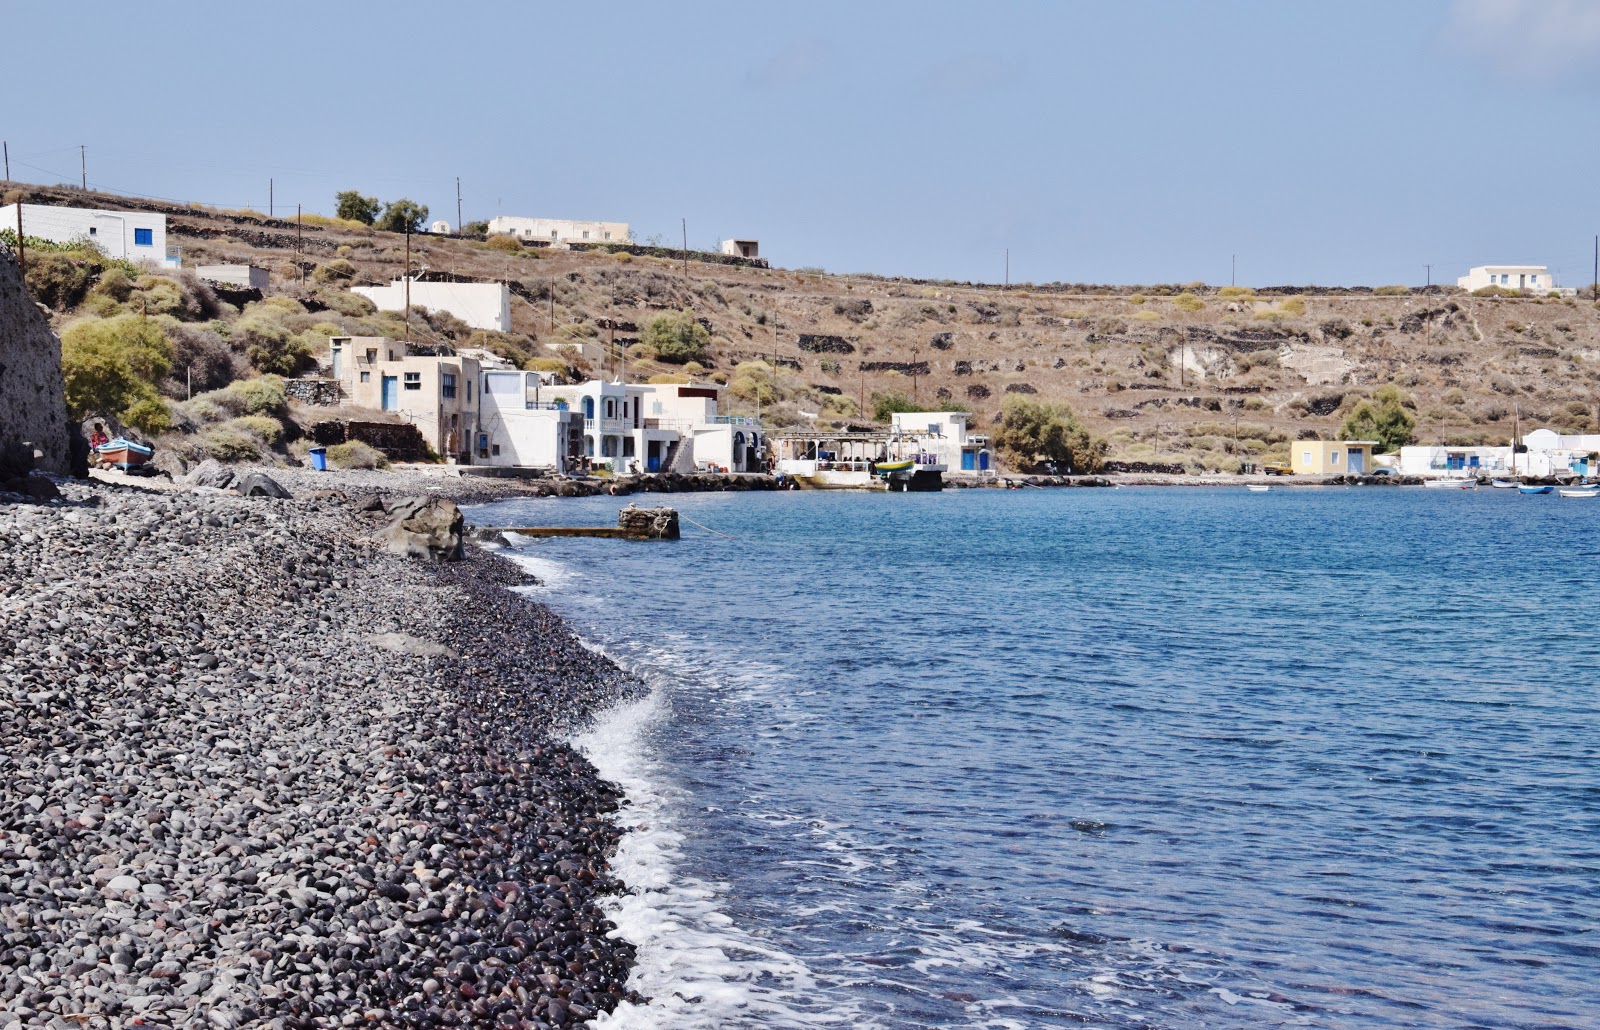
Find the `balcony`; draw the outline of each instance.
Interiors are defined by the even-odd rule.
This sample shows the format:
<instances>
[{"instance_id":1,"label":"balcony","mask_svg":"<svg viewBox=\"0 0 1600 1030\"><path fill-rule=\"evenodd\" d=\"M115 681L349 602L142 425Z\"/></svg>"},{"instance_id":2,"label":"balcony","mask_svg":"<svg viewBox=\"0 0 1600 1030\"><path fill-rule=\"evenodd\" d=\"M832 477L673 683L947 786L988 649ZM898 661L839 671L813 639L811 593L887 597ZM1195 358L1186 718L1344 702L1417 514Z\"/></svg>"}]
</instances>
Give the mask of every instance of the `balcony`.
<instances>
[{"instance_id":1,"label":"balcony","mask_svg":"<svg viewBox=\"0 0 1600 1030\"><path fill-rule=\"evenodd\" d=\"M759 428L759 421L753 417L743 416L719 415L714 418L715 424Z\"/></svg>"}]
</instances>

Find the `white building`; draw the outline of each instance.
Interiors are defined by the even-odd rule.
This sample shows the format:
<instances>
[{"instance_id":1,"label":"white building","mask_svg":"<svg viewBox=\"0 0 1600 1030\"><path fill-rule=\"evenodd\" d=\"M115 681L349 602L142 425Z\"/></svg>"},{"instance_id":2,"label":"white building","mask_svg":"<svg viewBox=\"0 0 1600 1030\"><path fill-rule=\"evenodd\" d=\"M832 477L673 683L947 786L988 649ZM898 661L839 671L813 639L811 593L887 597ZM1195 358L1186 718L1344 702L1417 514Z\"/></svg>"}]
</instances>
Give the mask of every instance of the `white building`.
<instances>
[{"instance_id":1,"label":"white building","mask_svg":"<svg viewBox=\"0 0 1600 1030\"><path fill-rule=\"evenodd\" d=\"M490 466L550 468L561 474L578 471L582 463L585 422L581 414L550 393L548 383L541 373L502 369L483 370L474 454L475 463Z\"/></svg>"},{"instance_id":2,"label":"white building","mask_svg":"<svg viewBox=\"0 0 1600 1030\"><path fill-rule=\"evenodd\" d=\"M721 253L725 255L747 258L759 258L759 241L751 239L729 239L721 241Z\"/></svg>"},{"instance_id":3,"label":"white building","mask_svg":"<svg viewBox=\"0 0 1600 1030\"><path fill-rule=\"evenodd\" d=\"M445 220L435 220L430 224L429 231L434 234L441 235L448 235L452 232L450 223Z\"/></svg>"},{"instance_id":4,"label":"white building","mask_svg":"<svg viewBox=\"0 0 1600 1030\"><path fill-rule=\"evenodd\" d=\"M669 436L680 441L676 448L661 450L659 469L667 471L717 470L735 472L765 472L768 454L765 435L757 420L751 417L721 414L727 387L714 384L692 384L642 384L638 385L647 431L657 435L644 440L645 467L650 470L650 440L669 441Z\"/></svg>"},{"instance_id":5,"label":"white building","mask_svg":"<svg viewBox=\"0 0 1600 1030\"><path fill-rule=\"evenodd\" d=\"M897 412L892 415L891 426L892 450L933 455L952 472L988 472L992 462L987 436L968 433L969 412L934 412Z\"/></svg>"},{"instance_id":6,"label":"white building","mask_svg":"<svg viewBox=\"0 0 1600 1030\"><path fill-rule=\"evenodd\" d=\"M1600 474L1596 461L1590 460L1593 455L1600 454L1600 434L1562 434L1550 429L1541 429L1527 433L1522 438L1527 452L1517 455L1517 470L1519 474L1540 477L1586 476Z\"/></svg>"},{"instance_id":7,"label":"white building","mask_svg":"<svg viewBox=\"0 0 1600 1030\"><path fill-rule=\"evenodd\" d=\"M529 245L539 246L566 245L573 243L631 242L629 223L538 218L514 216L498 216L488 221L488 234L509 234Z\"/></svg>"},{"instance_id":8,"label":"white building","mask_svg":"<svg viewBox=\"0 0 1600 1030\"><path fill-rule=\"evenodd\" d=\"M270 277L268 269L242 264L214 264L197 266L196 272L200 278L216 283L244 288L255 288L264 292L268 289Z\"/></svg>"},{"instance_id":9,"label":"white building","mask_svg":"<svg viewBox=\"0 0 1600 1030\"><path fill-rule=\"evenodd\" d=\"M1590 456L1600 453L1600 434L1564 435L1550 429L1540 429L1523 435L1524 452L1513 454L1512 446L1405 446L1400 449L1397 470L1400 474L1433 477L1486 475L1523 476L1538 478L1597 475L1600 470Z\"/></svg>"},{"instance_id":10,"label":"white building","mask_svg":"<svg viewBox=\"0 0 1600 1030\"><path fill-rule=\"evenodd\" d=\"M1398 461L1392 466L1401 475L1428 477L1461 477L1475 475L1510 475L1512 452L1511 446L1481 446L1410 445L1399 448Z\"/></svg>"},{"instance_id":11,"label":"white building","mask_svg":"<svg viewBox=\"0 0 1600 1030\"><path fill-rule=\"evenodd\" d=\"M422 281L413 278L410 284L410 304L431 311L446 311L473 328L509 332L511 328L509 287L503 283L466 283ZM402 279L385 286L355 286L350 291L371 299L380 311L404 311L406 303L406 281Z\"/></svg>"},{"instance_id":12,"label":"white building","mask_svg":"<svg viewBox=\"0 0 1600 1030\"><path fill-rule=\"evenodd\" d=\"M24 204L21 208L22 234L64 244L82 241L93 243L108 257L161 267L176 268L180 266L179 258L168 256L166 218L163 214L139 211L120 211ZM0 206L0 228L16 230L18 223L18 204Z\"/></svg>"},{"instance_id":13,"label":"white building","mask_svg":"<svg viewBox=\"0 0 1600 1030\"><path fill-rule=\"evenodd\" d=\"M1576 289L1557 287L1546 266L1520 265L1487 265L1472 268L1467 275L1458 278L1457 286L1470 292L1487 287L1497 287L1544 295L1554 292L1564 296L1576 294Z\"/></svg>"}]
</instances>

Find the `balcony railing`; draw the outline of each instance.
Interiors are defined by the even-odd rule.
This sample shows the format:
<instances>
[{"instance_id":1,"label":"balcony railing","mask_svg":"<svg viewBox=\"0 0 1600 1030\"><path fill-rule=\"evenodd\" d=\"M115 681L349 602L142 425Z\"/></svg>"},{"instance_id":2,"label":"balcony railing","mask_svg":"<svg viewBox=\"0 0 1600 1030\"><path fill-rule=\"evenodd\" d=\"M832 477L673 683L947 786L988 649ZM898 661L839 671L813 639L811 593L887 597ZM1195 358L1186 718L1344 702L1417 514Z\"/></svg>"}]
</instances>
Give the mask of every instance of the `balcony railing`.
<instances>
[{"instance_id":1,"label":"balcony railing","mask_svg":"<svg viewBox=\"0 0 1600 1030\"><path fill-rule=\"evenodd\" d=\"M715 424L724 425L745 426L759 428L759 421L753 417L743 416L719 415L714 418Z\"/></svg>"}]
</instances>

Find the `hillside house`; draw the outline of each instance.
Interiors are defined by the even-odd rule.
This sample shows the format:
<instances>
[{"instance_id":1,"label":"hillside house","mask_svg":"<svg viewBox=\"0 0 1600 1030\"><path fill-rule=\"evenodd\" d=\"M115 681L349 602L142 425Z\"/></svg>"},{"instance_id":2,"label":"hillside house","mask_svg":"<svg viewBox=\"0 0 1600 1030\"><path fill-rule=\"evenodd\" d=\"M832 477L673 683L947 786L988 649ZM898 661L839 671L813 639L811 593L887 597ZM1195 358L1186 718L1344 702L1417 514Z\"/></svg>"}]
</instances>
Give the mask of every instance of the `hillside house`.
<instances>
[{"instance_id":1,"label":"hillside house","mask_svg":"<svg viewBox=\"0 0 1600 1030\"><path fill-rule=\"evenodd\" d=\"M427 443L448 461L469 463L478 414L477 385L481 371L476 359L454 355L430 355L411 352L405 343L384 337L331 337L329 352L330 377L338 382L345 404L390 412L415 425Z\"/></svg>"},{"instance_id":2,"label":"hillside house","mask_svg":"<svg viewBox=\"0 0 1600 1030\"><path fill-rule=\"evenodd\" d=\"M21 204L22 234L63 244L86 241L97 246L106 256L159 267L177 269L182 263L176 255L169 256L167 241L166 216L158 213ZM18 224L18 204L0 206L0 227L15 231Z\"/></svg>"},{"instance_id":3,"label":"hillside house","mask_svg":"<svg viewBox=\"0 0 1600 1030\"><path fill-rule=\"evenodd\" d=\"M1487 287L1497 287L1541 294L1557 293L1563 295L1575 295L1576 289L1558 287L1547 266L1519 265L1487 265L1472 268L1467 275L1458 278L1457 286L1470 292Z\"/></svg>"},{"instance_id":4,"label":"hillside house","mask_svg":"<svg viewBox=\"0 0 1600 1030\"><path fill-rule=\"evenodd\" d=\"M1377 440L1341 440L1337 441L1301 440L1292 444L1291 467L1295 475L1369 475L1374 469L1373 457L1374 448L1381 444Z\"/></svg>"},{"instance_id":5,"label":"hillside house","mask_svg":"<svg viewBox=\"0 0 1600 1030\"><path fill-rule=\"evenodd\" d=\"M684 471L713 467L730 472L764 472L767 461L767 440L759 422L753 417L722 414L727 387L712 383L694 384L640 384L638 388L648 435L644 441L645 470Z\"/></svg>"},{"instance_id":6,"label":"hillside house","mask_svg":"<svg viewBox=\"0 0 1600 1030\"><path fill-rule=\"evenodd\" d=\"M721 242L721 254L745 258L759 258L759 242L754 240L728 239Z\"/></svg>"},{"instance_id":7,"label":"hillside house","mask_svg":"<svg viewBox=\"0 0 1600 1030\"><path fill-rule=\"evenodd\" d=\"M410 284L410 304L427 310L447 312L473 328L504 332L511 331L510 292L506 283L467 283L427 281L412 277ZM370 298L380 311L405 311L407 290L405 279L399 279L386 286L353 286L349 291Z\"/></svg>"},{"instance_id":8,"label":"hillside house","mask_svg":"<svg viewBox=\"0 0 1600 1030\"><path fill-rule=\"evenodd\" d=\"M950 471L973 472L987 472L991 469L992 459L987 436L968 433L969 412L895 412L891 418L891 452L931 454Z\"/></svg>"},{"instance_id":9,"label":"hillside house","mask_svg":"<svg viewBox=\"0 0 1600 1030\"><path fill-rule=\"evenodd\" d=\"M539 218L515 216L498 216L488 221L488 235L505 234L515 237L526 245L539 247L566 246L575 243L631 243L629 223Z\"/></svg>"},{"instance_id":10,"label":"hillside house","mask_svg":"<svg viewBox=\"0 0 1600 1030\"><path fill-rule=\"evenodd\" d=\"M264 293L268 290L270 277L267 269L245 264L213 264L197 266L196 273L200 278L218 284L246 289L254 288Z\"/></svg>"}]
</instances>

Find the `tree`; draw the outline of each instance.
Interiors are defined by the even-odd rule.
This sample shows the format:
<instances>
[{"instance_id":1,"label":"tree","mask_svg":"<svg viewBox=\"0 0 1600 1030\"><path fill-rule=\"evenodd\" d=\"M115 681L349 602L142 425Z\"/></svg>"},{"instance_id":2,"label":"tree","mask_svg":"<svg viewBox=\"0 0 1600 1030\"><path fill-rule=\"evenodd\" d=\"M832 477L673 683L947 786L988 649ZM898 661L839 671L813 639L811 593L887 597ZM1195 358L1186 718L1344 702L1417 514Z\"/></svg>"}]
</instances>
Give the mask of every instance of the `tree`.
<instances>
[{"instance_id":1,"label":"tree","mask_svg":"<svg viewBox=\"0 0 1600 1030\"><path fill-rule=\"evenodd\" d=\"M688 311L663 313L652 319L646 326L641 342L654 351L659 360L682 365L692 361L704 361L709 357L710 334Z\"/></svg>"},{"instance_id":2,"label":"tree","mask_svg":"<svg viewBox=\"0 0 1600 1030\"><path fill-rule=\"evenodd\" d=\"M428 218L429 210L425 205L421 205L409 199L404 198L388 203L376 228L392 232L419 232Z\"/></svg>"},{"instance_id":3,"label":"tree","mask_svg":"<svg viewBox=\"0 0 1600 1030\"><path fill-rule=\"evenodd\" d=\"M1395 450L1412 442L1416 419L1405 410L1412 402L1395 385L1387 384L1375 391L1371 399L1362 401L1354 408L1341 427L1340 432L1342 438L1348 440L1378 440L1377 454Z\"/></svg>"},{"instance_id":4,"label":"tree","mask_svg":"<svg viewBox=\"0 0 1600 1030\"><path fill-rule=\"evenodd\" d=\"M172 369L173 348L157 321L130 314L108 319L84 319L70 324L62 333L62 366L67 408L74 419L82 419L94 414L114 415L136 426L153 423L157 410L164 414L155 385Z\"/></svg>"},{"instance_id":5,"label":"tree","mask_svg":"<svg viewBox=\"0 0 1600 1030\"><path fill-rule=\"evenodd\" d=\"M488 234L489 224L488 220L478 220L468 222L461 226L458 233L463 236L484 236Z\"/></svg>"},{"instance_id":6,"label":"tree","mask_svg":"<svg viewBox=\"0 0 1600 1030\"><path fill-rule=\"evenodd\" d=\"M770 406L777 401L779 395L776 371L767 361L753 360L740 363L735 367L733 376L729 384L729 392L737 398Z\"/></svg>"},{"instance_id":7,"label":"tree","mask_svg":"<svg viewBox=\"0 0 1600 1030\"><path fill-rule=\"evenodd\" d=\"M1003 403L1001 420L993 435L996 446L1005 451L1014 464L1030 464L1039 460L1053 462L1067 472L1086 473L1098 471L1108 449L1105 441L1092 437L1069 407L1028 400L1020 396L1010 396Z\"/></svg>"},{"instance_id":8,"label":"tree","mask_svg":"<svg viewBox=\"0 0 1600 1030\"><path fill-rule=\"evenodd\" d=\"M382 206L376 197L367 197L354 190L347 190L336 194L337 214L339 218L362 223L370 226L374 224Z\"/></svg>"}]
</instances>

